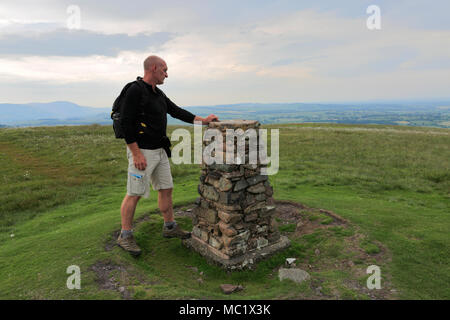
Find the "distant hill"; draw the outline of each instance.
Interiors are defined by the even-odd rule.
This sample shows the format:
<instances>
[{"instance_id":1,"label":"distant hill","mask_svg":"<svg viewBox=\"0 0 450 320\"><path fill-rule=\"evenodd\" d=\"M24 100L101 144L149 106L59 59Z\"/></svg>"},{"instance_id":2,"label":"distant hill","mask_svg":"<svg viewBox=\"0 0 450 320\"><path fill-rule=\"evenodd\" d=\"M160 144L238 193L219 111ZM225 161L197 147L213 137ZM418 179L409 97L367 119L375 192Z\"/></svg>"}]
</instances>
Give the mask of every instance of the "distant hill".
<instances>
[{"instance_id":1,"label":"distant hill","mask_svg":"<svg viewBox=\"0 0 450 320\"><path fill-rule=\"evenodd\" d=\"M108 119L110 112L110 108L97 108L81 106L71 102L63 101L55 101L57 102L43 103L11 104L0 104L0 123L6 125L22 126L31 125L49 125L64 124L73 122L73 124L84 124Z\"/></svg>"},{"instance_id":2,"label":"distant hill","mask_svg":"<svg viewBox=\"0 0 450 320\"><path fill-rule=\"evenodd\" d=\"M339 104L295 103L247 103L224 105L202 106L192 106L182 107L197 115L204 117L212 113L216 115L221 119L250 119L257 120L264 124L279 123L292 123L317 122L359 124L384 124L422 126L429 126L450 128L450 101L418 102L411 101L397 102L384 101L382 102L367 102ZM78 105L74 103L65 101L57 101L48 103L6 104L0 104L0 126L39 126L96 124L111 124L110 114L111 108L97 108ZM168 124L186 124L169 116Z\"/></svg>"}]
</instances>

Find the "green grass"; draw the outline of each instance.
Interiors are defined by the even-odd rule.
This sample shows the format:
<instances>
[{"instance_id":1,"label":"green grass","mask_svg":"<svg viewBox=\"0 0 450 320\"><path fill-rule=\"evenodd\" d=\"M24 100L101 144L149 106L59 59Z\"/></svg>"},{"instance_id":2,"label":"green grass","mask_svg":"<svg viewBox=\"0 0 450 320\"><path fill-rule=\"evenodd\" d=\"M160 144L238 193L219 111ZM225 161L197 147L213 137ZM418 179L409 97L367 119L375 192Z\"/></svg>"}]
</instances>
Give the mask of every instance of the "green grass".
<instances>
[{"instance_id":1,"label":"green grass","mask_svg":"<svg viewBox=\"0 0 450 320\"><path fill-rule=\"evenodd\" d=\"M313 215L306 217L325 228L299 238L294 234L295 224L280 225L280 229L292 239L292 247L259 264L257 270L228 274L217 267L208 265L200 256L182 247L178 239L164 240L160 235L162 218L154 213L157 208L156 195L153 191L149 199L141 201L137 209L136 219L148 214L150 218L137 226L136 237L145 252L136 260L115 246L110 252L105 247L113 232L120 228L120 206L126 187L126 155L123 141L114 139L111 126L48 127L0 129L0 193L0 299L121 299L119 291L99 289L95 274L90 268L99 261L125 266L129 272L119 280L135 299L213 298L228 299L277 299L306 298L314 296L314 281L319 281L326 298L367 299L367 295L348 286L354 274L333 268L333 264L343 260L352 260L362 273L360 279L353 279L363 283L368 261L377 262L378 256L388 250L391 259L381 262L381 272L396 290L398 298L419 299L450 299L450 285L450 215L450 133L449 129L387 126L359 126L331 124L268 125L266 128L280 128L280 168L278 174L270 177L275 199L293 200L314 208L330 210L347 219L355 228L345 228L331 225L330 217ZM198 165L172 165L174 180L174 205L187 206L197 197L197 187L200 170ZM323 266L319 271L311 271L312 281L300 285L287 281L279 282L275 269L283 264L286 257L295 257L303 264ZM66 268L73 264L80 266L82 274L82 290L68 290ZM357 244L370 257L365 260L346 251L348 239L355 235L355 229L367 236ZM246 289L226 297L218 289L221 283L241 283ZM203 282L199 282L200 275L187 266L194 266L203 272ZM190 228L190 220L178 218L184 228ZM316 248L322 253L314 255Z\"/></svg>"}]
</instances>

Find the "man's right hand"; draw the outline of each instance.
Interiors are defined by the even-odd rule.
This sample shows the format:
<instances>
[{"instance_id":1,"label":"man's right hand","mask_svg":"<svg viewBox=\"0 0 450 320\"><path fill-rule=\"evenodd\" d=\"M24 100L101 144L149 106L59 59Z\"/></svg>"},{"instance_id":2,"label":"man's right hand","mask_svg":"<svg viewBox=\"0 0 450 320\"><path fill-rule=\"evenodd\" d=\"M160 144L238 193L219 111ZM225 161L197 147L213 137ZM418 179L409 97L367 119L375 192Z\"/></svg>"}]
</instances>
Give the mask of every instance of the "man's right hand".
<instances>
[{"instance_id":1,"label":"man's right hand","mask_svg":"<svg viewBox=\"0 0 450 320\"><path fill-rule=\"evenodd\" d=\"M133 155L133 160L134 164L137 169L142 171L146 169L147 164L145 156L139 151L138 153L134 154Z\"/></svg>"},{"instance_id":2,"label":"man's right hand","mask_svg":"<svg viewBox=\"0 0 450 320\"><path fill-rule=\"evenodd\" d=\"M128 144L128 148L129 148L132 154L134 165L138 170L145 170L145 169L147 165L146 159L144 155L142 153L136 142L132 142L134 143Z\"/></svg>"}]
</instances>

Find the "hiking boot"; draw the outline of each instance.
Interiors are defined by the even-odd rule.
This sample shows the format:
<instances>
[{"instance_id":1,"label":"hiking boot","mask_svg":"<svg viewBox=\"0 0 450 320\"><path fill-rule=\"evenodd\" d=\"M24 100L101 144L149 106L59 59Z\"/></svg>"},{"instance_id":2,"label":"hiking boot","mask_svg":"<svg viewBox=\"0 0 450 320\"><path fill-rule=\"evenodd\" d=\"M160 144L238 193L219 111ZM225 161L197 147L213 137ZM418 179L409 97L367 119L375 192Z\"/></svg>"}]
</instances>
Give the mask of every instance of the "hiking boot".
<instances>
[{"instance_id":1,"label":"hiking boot","mask_svg":"<svg viewBox=\"0 0 450 320\"><path fill-rule=\"evenodd\" d=\"M172 229L167 228L169 227L163 226L163 237L168 238L175 238L186 239L191 237L191 233L183 230L177 225L176 225L171 228Z\"/></svg>"},{"instance_id":2,"label":"hiking boot","mask_svg":"<svg viewBox=\"0 0 450 320\"><path fill-rule=\"evenodd\" d=\"M120 234L117 240L117 244L126 251L133 255L133 256L137 256L141 254L141 250L137 245L135 241L134 236L132 235L126 238L124 238L123 239L122 234Z\"/></svg>"}]
</instances>

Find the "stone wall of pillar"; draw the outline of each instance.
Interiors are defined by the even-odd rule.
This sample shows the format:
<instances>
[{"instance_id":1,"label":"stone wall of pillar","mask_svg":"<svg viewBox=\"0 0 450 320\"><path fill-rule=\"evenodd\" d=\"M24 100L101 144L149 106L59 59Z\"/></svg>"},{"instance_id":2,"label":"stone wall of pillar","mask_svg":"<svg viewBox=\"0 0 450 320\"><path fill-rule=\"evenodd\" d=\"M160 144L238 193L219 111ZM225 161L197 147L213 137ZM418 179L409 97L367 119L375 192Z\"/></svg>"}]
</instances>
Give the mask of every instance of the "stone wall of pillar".
<instances>
[{"instance_id":1,"label":"stone wall of pillar","mask_svg":"<svg viewBox=\"0 0 450 320\"><path fill-rule=\"evenodd\" d=\"M205 248L222 259L230 259L241 256L253 251L258 251L280 241L280 236L274 216L276 208L272 199L273 189L269 182L268 176L261 174L261 169L265 166L259 162L255 164L249 164L249 143L247 139L245 149L245 162L238 164L227 164L225 156L219 149L215 151L223 156L223 164L217 163L207 164L203 162L198 192L200 196L196 202L197 206L193 210L194 214L192 236L195 241L203 243ZM257 121L236 120L210 123L209 128L218 129L223 136L224 152L232 146L226 144L226 129L258 129L260 125ZM235 156L237 148L237 138L234 142ZM209 145L212 141L205 141L204 147Z\"/></svg>"}]
</instances>

